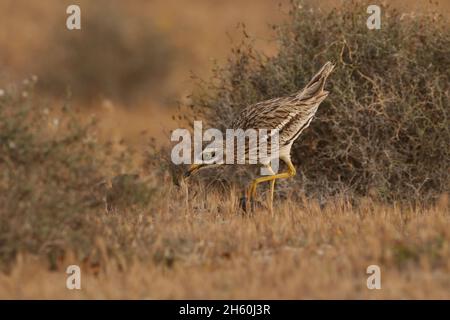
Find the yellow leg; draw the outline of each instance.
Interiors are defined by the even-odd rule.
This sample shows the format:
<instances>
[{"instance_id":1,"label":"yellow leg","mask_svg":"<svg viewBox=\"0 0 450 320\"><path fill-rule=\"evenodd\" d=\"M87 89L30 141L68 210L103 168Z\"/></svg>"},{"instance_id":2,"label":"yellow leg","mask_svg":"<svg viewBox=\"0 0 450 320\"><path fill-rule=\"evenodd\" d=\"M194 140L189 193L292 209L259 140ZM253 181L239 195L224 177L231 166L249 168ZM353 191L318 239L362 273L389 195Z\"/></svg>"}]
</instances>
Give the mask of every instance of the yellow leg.
<instances>
[{"instance_id":1,"label":"yellow leg","mask_svg":"<svg viewBox=\"0 0 450 320\"><path fill-rule=\"evenodd\" d=\"M272 215L273 213L273 199L274 195L275 181L277 180L271 180L270 183L270 190L268 198L268 203L269 209ZM270 171L271 175L275 175L275 173L270 165L266 168Z\"/></svg>"},{"instance_id":2,"label":"yellow leg","mask_svg":"<svg viewBox=\"0 0 450 320\"><path fill-rule=\"evenodd\" d=\"M270 187L269 202L269 208L272 215L273 213L273 199L274 195L275 181L276 181L275 179L269 182L271 183Z\"/></svg>"},{"instance_id":3,"label":"yellow leg","mask_svg":"<svg viewBox=\"0 0 450 320\"><path fill-rule=\"evenodd\" d=\"M253 180L250 186L248 191L248 195L247 197L249 200L256 197L256 192L258 181L261 178L256 178L258 179ZM268 166L267 169L272 172L271 173L272 175L276 175L275 174L271 168L272 167ZM273 180L272 184L271 182L271 187L274 186L274 181L276 180Z\"/></svg>"},{"instance_id":4,"label":"yellow leg","mask_svg":"<svg viewBox=\"0 0 450 320\"><path fill-rule=\"evenodd\" d=\"M258 184L262 182L270 181L271 183L271 196L270 194L271 200L271 205L272 207L273 199L273 195L275 183L275 180L278 179L289 178L295 176L296 172L295 168L289 158L283 161L287 164L288 168L288 171L283 173L271 175L272 176L266 176L255 179L252 183L249 189L248 196L249 203L256 195L256 189Z\"/></svg>"}]
</instances>

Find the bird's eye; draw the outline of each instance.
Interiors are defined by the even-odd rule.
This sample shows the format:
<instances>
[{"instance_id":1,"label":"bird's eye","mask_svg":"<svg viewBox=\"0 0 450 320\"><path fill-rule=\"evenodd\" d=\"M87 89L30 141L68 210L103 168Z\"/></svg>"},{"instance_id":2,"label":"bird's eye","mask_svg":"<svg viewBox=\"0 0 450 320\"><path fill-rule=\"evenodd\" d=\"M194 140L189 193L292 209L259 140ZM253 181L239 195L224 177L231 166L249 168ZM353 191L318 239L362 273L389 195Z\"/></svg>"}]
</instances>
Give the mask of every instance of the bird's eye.
<instances>
[{"instance_id":1,"label":"bird's eye","mask_svg":"<svg viewBox=\"0 0 450 320\"><path fill-rule=\"evenodd\" d=\"M212 160L215 156L217 154L213 151L209 152L207 152L203 154L203 159L206 161Z\"/></svg>"}]
</instances>

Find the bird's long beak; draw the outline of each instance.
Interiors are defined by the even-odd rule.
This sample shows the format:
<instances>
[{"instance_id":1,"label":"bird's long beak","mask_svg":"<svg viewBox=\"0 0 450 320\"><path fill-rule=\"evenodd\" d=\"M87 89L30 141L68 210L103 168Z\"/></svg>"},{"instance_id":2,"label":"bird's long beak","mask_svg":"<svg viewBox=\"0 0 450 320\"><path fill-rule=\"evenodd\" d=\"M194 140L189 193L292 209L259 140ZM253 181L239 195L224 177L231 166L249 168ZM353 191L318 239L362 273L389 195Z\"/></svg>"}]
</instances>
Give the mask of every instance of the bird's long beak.
<instances>
[{"instance_id":1,"label":"bird's long beak","mask_svg":"<svg viewBox=\"0 0 450 320\"><path fill-rule=\"evenodd\" d=\"M192 164L188 170L184 175L185 179L186 178L190 177L193 173L197 172L201 167L203 165L199 164Z\"/></svg>"}]
</instances>

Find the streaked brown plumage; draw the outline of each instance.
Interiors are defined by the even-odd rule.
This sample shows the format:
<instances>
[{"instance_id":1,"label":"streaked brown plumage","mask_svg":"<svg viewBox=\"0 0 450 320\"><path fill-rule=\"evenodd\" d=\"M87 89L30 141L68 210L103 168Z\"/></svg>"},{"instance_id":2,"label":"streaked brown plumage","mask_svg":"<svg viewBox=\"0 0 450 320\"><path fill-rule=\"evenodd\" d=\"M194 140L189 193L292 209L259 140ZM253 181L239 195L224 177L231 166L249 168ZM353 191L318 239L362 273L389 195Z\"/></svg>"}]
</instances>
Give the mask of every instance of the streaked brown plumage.
<instances>
[{"instance_id":1,"label":"streaked brown plumage","mask_svg":"<svg viewBox=\"0 0 450 320\"><path fill-rule=\"evenodd\" d=\"M321 102L328 96L329 92L324 90L325 83L328 77L335 67L331 62L327 62L303 89L298 92L288 96L276 98L256 103L245 108L233 122L231 126L234 129L243 129L241 130L253 129L257 130L262 129L278 129L279 137L279 148L278 157L288 165L288 172L261 177L254 180L249 189L248 196L249 199L255 196L257 184L266 181L271 181L271 200L273 197L274 183L276 179L292 177L297 173L292 163L290 157L290 151L293 143L309 125L313 118ZM193 165L189 171L188 175L193 172L208 165ZM245 154L247 159L250 152L248 145L246 145ZM261 163L264 165L270 169L270 165L266 163Z\"/></svg>"},{"instance_id":2,"label":"streaked brown plumage","mask_svg":"<svg viewBox=\"0 0 450 320\"><path fill-rule=\"evenodd\" d=\"M256 103L245 108L232 123L232 128L237 129L279 129L279 140L280 149L287 148L290 150L291 145L298 137L309 125L318 108L319 104L328 96L328 92L323 90L327 77L332 71L334 66L328 61L312 79L305 88L298 92L289 96L276 98Z\"/></svg>"}]
</instances>

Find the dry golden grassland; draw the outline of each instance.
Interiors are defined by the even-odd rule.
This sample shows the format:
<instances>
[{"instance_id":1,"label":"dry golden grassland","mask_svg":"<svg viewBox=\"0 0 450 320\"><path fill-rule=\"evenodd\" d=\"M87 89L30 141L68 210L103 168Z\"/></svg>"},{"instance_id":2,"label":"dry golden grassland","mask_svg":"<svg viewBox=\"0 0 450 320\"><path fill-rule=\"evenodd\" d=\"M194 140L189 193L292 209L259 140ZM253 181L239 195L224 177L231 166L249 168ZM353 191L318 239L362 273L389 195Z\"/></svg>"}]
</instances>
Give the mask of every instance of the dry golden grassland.
<instances>
[{"instance_id":1,"label":"dry golden grassland","mask_svg":"<svg viewBox=\"0 0 450 320\"><path fill-rule=\"evenodd\" d=\"M255 0L237 1L191 0L182 6L180 0L80 1L82 9L97 28L82 41L71 38L57 26L64 25L66 1L1 0L0 5L0 165L0 299L229 299L330 299L421 299L450 299L450 238L448 114L448 35L441 19L435 23L408 24L401 13L428 8L428 1L393 1L393 7L402 9L383 22L383 29L367 37L365 23L357 30L352 24L367 17L365 9L344 14L339 9L327 19L305 12L289 21L290 1ZM250 103L296 90L320 61L331 60L338 64L329 84L331 92L302 141L298 141L292 157L299 172L294 180L278 182L273 215L264 207L266 185L257 190L263 205L250 214L238 208L243 187L251 174L243 169L202 172L188 182L174 183L182 169L168 162L169 128L180 127L189 103L198 119L226 126L222 118ZM81 290L66 289L66 267L73 264L81 266ZM366 285L369 265L379 265L381 272L381 290L369 290ZM92 85L87 92L71 95L67 106L63 97L67 78L82 91L88 79ZM98 43L111 45L107 60L92 44ZM442 0L434 6L447 18L450 1ZM335 1L304 1L328 10ZM115 187L109 182L122 174L132 176ZM208 80L199 83L188 78L190 70ZM146 55L162 44L168 46L149 60ZM144 73L170 58L162 71ZM115 63L123 50L127 53L127 64ZM134 77L136 64L145 78ZM94 113L99 121L85 125ZM147 178L135 182L134 172ZM242 50L229 51L238 46L244 36ZM108 16L109 12L118 17L117 24ZM268 27L269 22L279 25L275 30ZM185 109L175 110L179 100ZM151 144L145 133L156 139ZM222 107L233 107L231 113Z\"/></svg>"},{"instance_id":2,"label":"dry golden grassland","mask_svg":"<svg viewBox=\"0 0 450 320\"><path fill-rule=\"evenodd\" d=\"M403 208L378 204L364 198L356 208L344 200L330 203L322 209L314 202L277 201L273 217L264 209L259 209L252 215L238 214L236 191L226 194L207 194L203 191L186 203L185 193L178 188L170 188L154 212L129 212L121 217L123 237L139 242L134 234L146 234L154 239L145 250L153 258L134 262L127 267L105 257L96 270L88 267L73 257L66 257L55 271L49 271L47 265L29 256L20 256L10 274L0 274L0 298L60 298L64 299L93 298L145 299L174 298L196 299L263 298L282 299L316 298L361 299L450 298L450 224L447 200L444 196L436 207L425 209ZM67 290L65 284L66 280L65 267L70 264L82 264L82 290ZM381 290L369 290L366 285L367 278L366 267L375 264L381 268ZM108 239L99 239L99 247ZM139 215L137 220L129 216Z\"/></svg>"}]
</instances>

